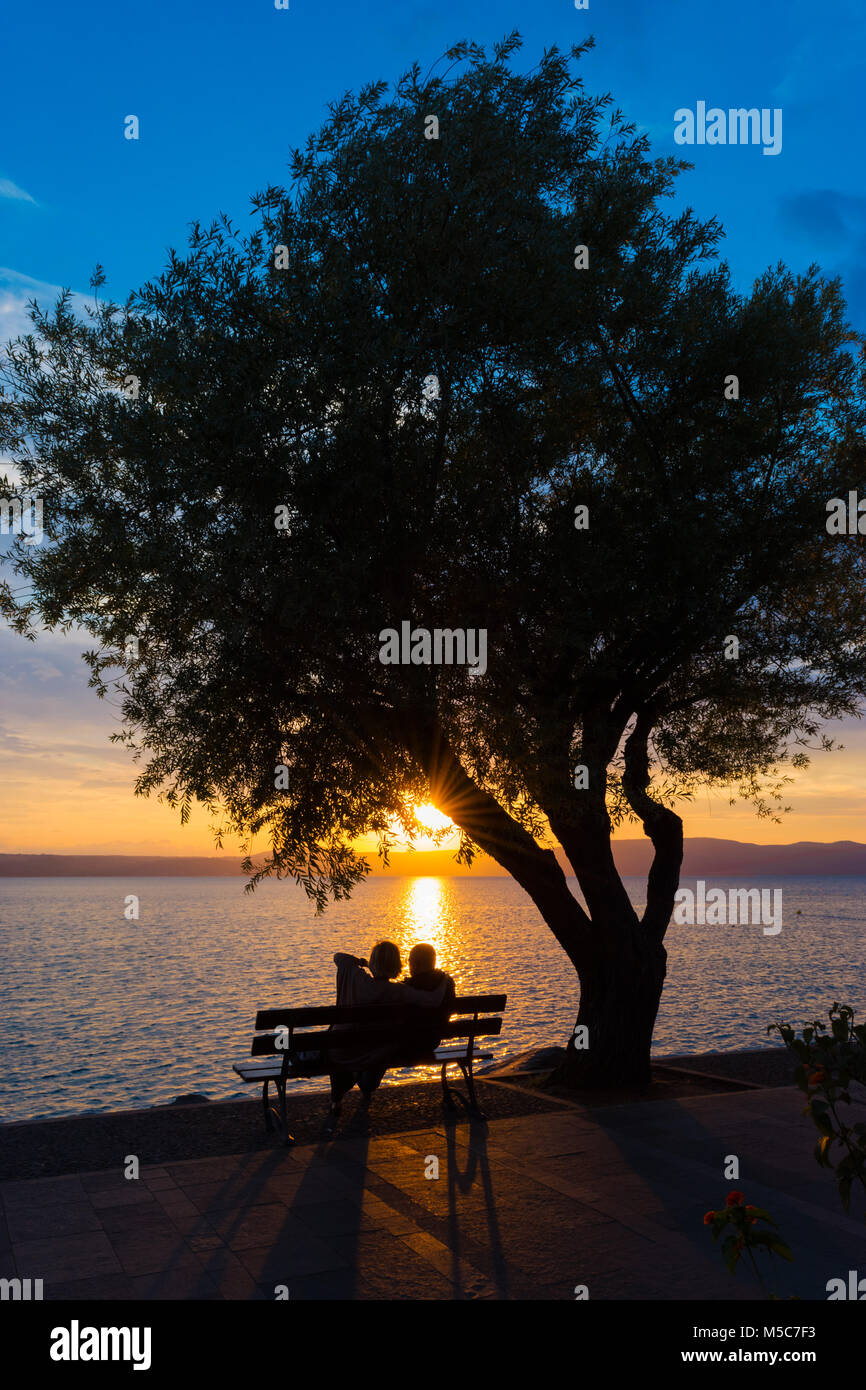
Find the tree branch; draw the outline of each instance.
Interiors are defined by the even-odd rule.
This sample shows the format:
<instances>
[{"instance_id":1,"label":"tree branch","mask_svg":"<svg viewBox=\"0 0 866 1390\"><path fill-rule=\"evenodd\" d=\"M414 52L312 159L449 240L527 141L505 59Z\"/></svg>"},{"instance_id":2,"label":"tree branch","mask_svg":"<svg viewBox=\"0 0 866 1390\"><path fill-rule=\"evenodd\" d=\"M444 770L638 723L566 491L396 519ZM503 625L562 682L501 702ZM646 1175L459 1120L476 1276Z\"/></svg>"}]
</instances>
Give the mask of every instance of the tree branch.
<instances>
[{"instance_id":1,"label":"tree branch","mask_svg":"<svg viewBox=\"0 0 866 1390\"><path fill-rule=\"evenodd\" d=\"M552 830L567 855L586 899L593 922L610 930L628 921L637 926L637 917L614 862L611 841L611 824L606 802L607 768L616 750L627 716L619 723L606 708L600 706L592 711L584 709L581 719L583 733L580 756L588 771L588 787L579 791L545 777L542 769L535 779L537 785L536 798L547 815ZM566 758L552 752L543 764L549 768L561 768Z\"/></svg>"},{"instance_id":2,"label":"tree branch","mask_svg":"<svg viewBox=\"0 0 866 1390\"><path fill-rule=\"evenodd\" d=\"M681 818L673 811L651 798L647 791L650 781L648 743L655 716L648 706L639 712L634 729L626 741L624 749L625 766L622 781L623 790L633 810L641 818L645 834L650 838L655 851L648 878L647 901L642 923L659 941L663 940L673 909L683 854L683 828Z\"/></svg>"}]
</instances>

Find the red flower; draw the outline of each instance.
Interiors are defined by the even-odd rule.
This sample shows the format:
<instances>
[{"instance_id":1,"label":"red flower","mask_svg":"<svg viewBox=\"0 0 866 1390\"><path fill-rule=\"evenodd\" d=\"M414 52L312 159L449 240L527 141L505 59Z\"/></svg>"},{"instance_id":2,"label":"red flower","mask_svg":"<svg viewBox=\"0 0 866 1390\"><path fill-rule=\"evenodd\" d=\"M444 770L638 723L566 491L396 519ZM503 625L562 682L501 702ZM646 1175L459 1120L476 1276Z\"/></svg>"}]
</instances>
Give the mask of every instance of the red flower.
<instances>
[{"instance_id":1,"label":"red flower","mask_svg":"<svg viewBox=\"0 0 866 1390\"><path fill-rule=\"evenodd\" d=\"M703 1222L704 1225L710 1225L715 1220L716 1216L716 1211L709 1211L704 1215Z\"/></svg>"},{"instance_id":2,"label":"red flower","mask_svg":"<svg viewBox=\"0 0 866 1390\"><path fill-rule=\"evenodd\" d=\"M741 1192L734 1190L727 1195L726 1204L729 1207L740 1205L744 1199L743 1195Z\"/></svg>"}]
</instances>

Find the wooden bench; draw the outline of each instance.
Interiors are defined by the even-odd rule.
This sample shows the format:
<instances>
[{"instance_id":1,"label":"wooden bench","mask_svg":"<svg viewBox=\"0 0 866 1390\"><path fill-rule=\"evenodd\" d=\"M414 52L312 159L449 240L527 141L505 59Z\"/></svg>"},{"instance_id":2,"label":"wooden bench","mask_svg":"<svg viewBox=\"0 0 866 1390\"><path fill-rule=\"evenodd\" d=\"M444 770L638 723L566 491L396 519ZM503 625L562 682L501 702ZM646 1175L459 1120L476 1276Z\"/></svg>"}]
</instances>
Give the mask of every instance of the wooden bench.
<instances>
[{"instance_id":1,"label":"wooden bench","mask_svg":"<svg viewBox=\"0 0 866 1390\"><path fill-rule=\"evenodd\" d=\"M236 1062L232 1068L246 1084L261 1084L265 1123L269 1132L276 1126L284 1144L295 1142L288 1131L286 1108L286 1085L291 1079L314 1077L353 1068L330 1063L330 1052L394 1042L394 1055L387 1069L405 1066L440 1065L444 1107L454 1112L456 1099L472 1114L482 1118L474 1087L473 1062L492 1058L491 1052L478 1052L474 1046L478 1038L500 1035L503 1019L499 1015L506 1008L506 994L456 997L447 1022L429 1016L423 1008L390 1006L269 1008L257 1012L250 1057L266 1060ZM468 1091L469 1103L447 1083L447 1068L454 1063L460 1068ZM430 1031L439 1032L441 1040L462 1040L450 1045L429 1046ZM336 1024L360 1026L323 1031L323 1026ZM271 1083L275 1086L277 1105L272 1105L268 1096Z\"/></svg>"}]
</instances>

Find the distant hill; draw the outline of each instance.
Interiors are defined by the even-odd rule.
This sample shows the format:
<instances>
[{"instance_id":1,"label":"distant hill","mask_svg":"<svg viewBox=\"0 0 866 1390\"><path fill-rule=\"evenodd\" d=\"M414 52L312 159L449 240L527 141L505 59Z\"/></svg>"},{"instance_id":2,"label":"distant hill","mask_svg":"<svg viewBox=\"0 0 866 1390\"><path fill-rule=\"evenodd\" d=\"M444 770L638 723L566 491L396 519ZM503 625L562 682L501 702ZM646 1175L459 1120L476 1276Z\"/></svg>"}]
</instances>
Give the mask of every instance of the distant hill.
<instances>
[{"instance_id":1,"label":"distant hill","mask_svg":"<svg viewBox=\"0 0 866 1390\"><path fill-rule=\"evenodd\" d=\"M866 844L851 841L823 842L805 841L779 845L762 845L732 840L698 837L686 839L682 877L757 875L866 875ZM652 848L647 840L613 840L614 856L619 872L627 876L647 874L652 857Z\"/></svg>"},{"instance_id":2,"label":"distant hill","mask_svg":"<svg viewBox=\"0 0 866 1390\"><path fill-rule=\"evenodd\" d=\"M240 860L233 857L198 857L106 855L4 854L0 854L0 877L8 876L234 876L240 872Z\"/></svg>"},{"instance_id":3,"label":"distant hill","mask_svg":"<svg viewBox=\"0 0 866 1390\"><path fill-rule=\"evenodd\" d=\"M807 841L781 845L764 845L714 838L686 839L683 877L732 877L748 875L791 875L866 876L866 844L848 841L827 843ZM0 854L0 876L122 876L239 876L240 860L233 857L19 854ZM382 871L374 856L370 856L375 874L461 876L466 872L447 850L394 853L388 870ZM640 876L646 875L652 858L652 847L646 839L613 840L615 862L621 874ZM481 860L474 874L504 876L504 871L489 859ZM564 854L557 849L557 856L568 873Z\"/></svg>"}]
</instances>

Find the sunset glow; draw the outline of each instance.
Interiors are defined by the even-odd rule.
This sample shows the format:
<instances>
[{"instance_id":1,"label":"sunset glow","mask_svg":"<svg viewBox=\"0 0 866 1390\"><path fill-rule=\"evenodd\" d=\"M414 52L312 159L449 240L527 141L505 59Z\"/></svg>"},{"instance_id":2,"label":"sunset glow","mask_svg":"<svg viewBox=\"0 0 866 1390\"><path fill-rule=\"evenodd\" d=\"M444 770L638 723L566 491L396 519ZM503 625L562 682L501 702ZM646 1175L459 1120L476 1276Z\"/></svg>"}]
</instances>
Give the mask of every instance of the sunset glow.
<instances>
[{"instance_id":1,"label":"sunset glow","mask_svg":"<svg viewBox=\"0 0 866 1390\"><path fill-rule=\"evenodd\" d=\"M433 834L450 829L454 833L443 839L439 839L438 847L443 847L450 844L459 831L450 818L440 812L429 802L416 807L415 812L417 819L426 830L431 833L417 839L415 843L418 849L428 849L437 848L437 839Z\"/></svg>"}]
</instances>

